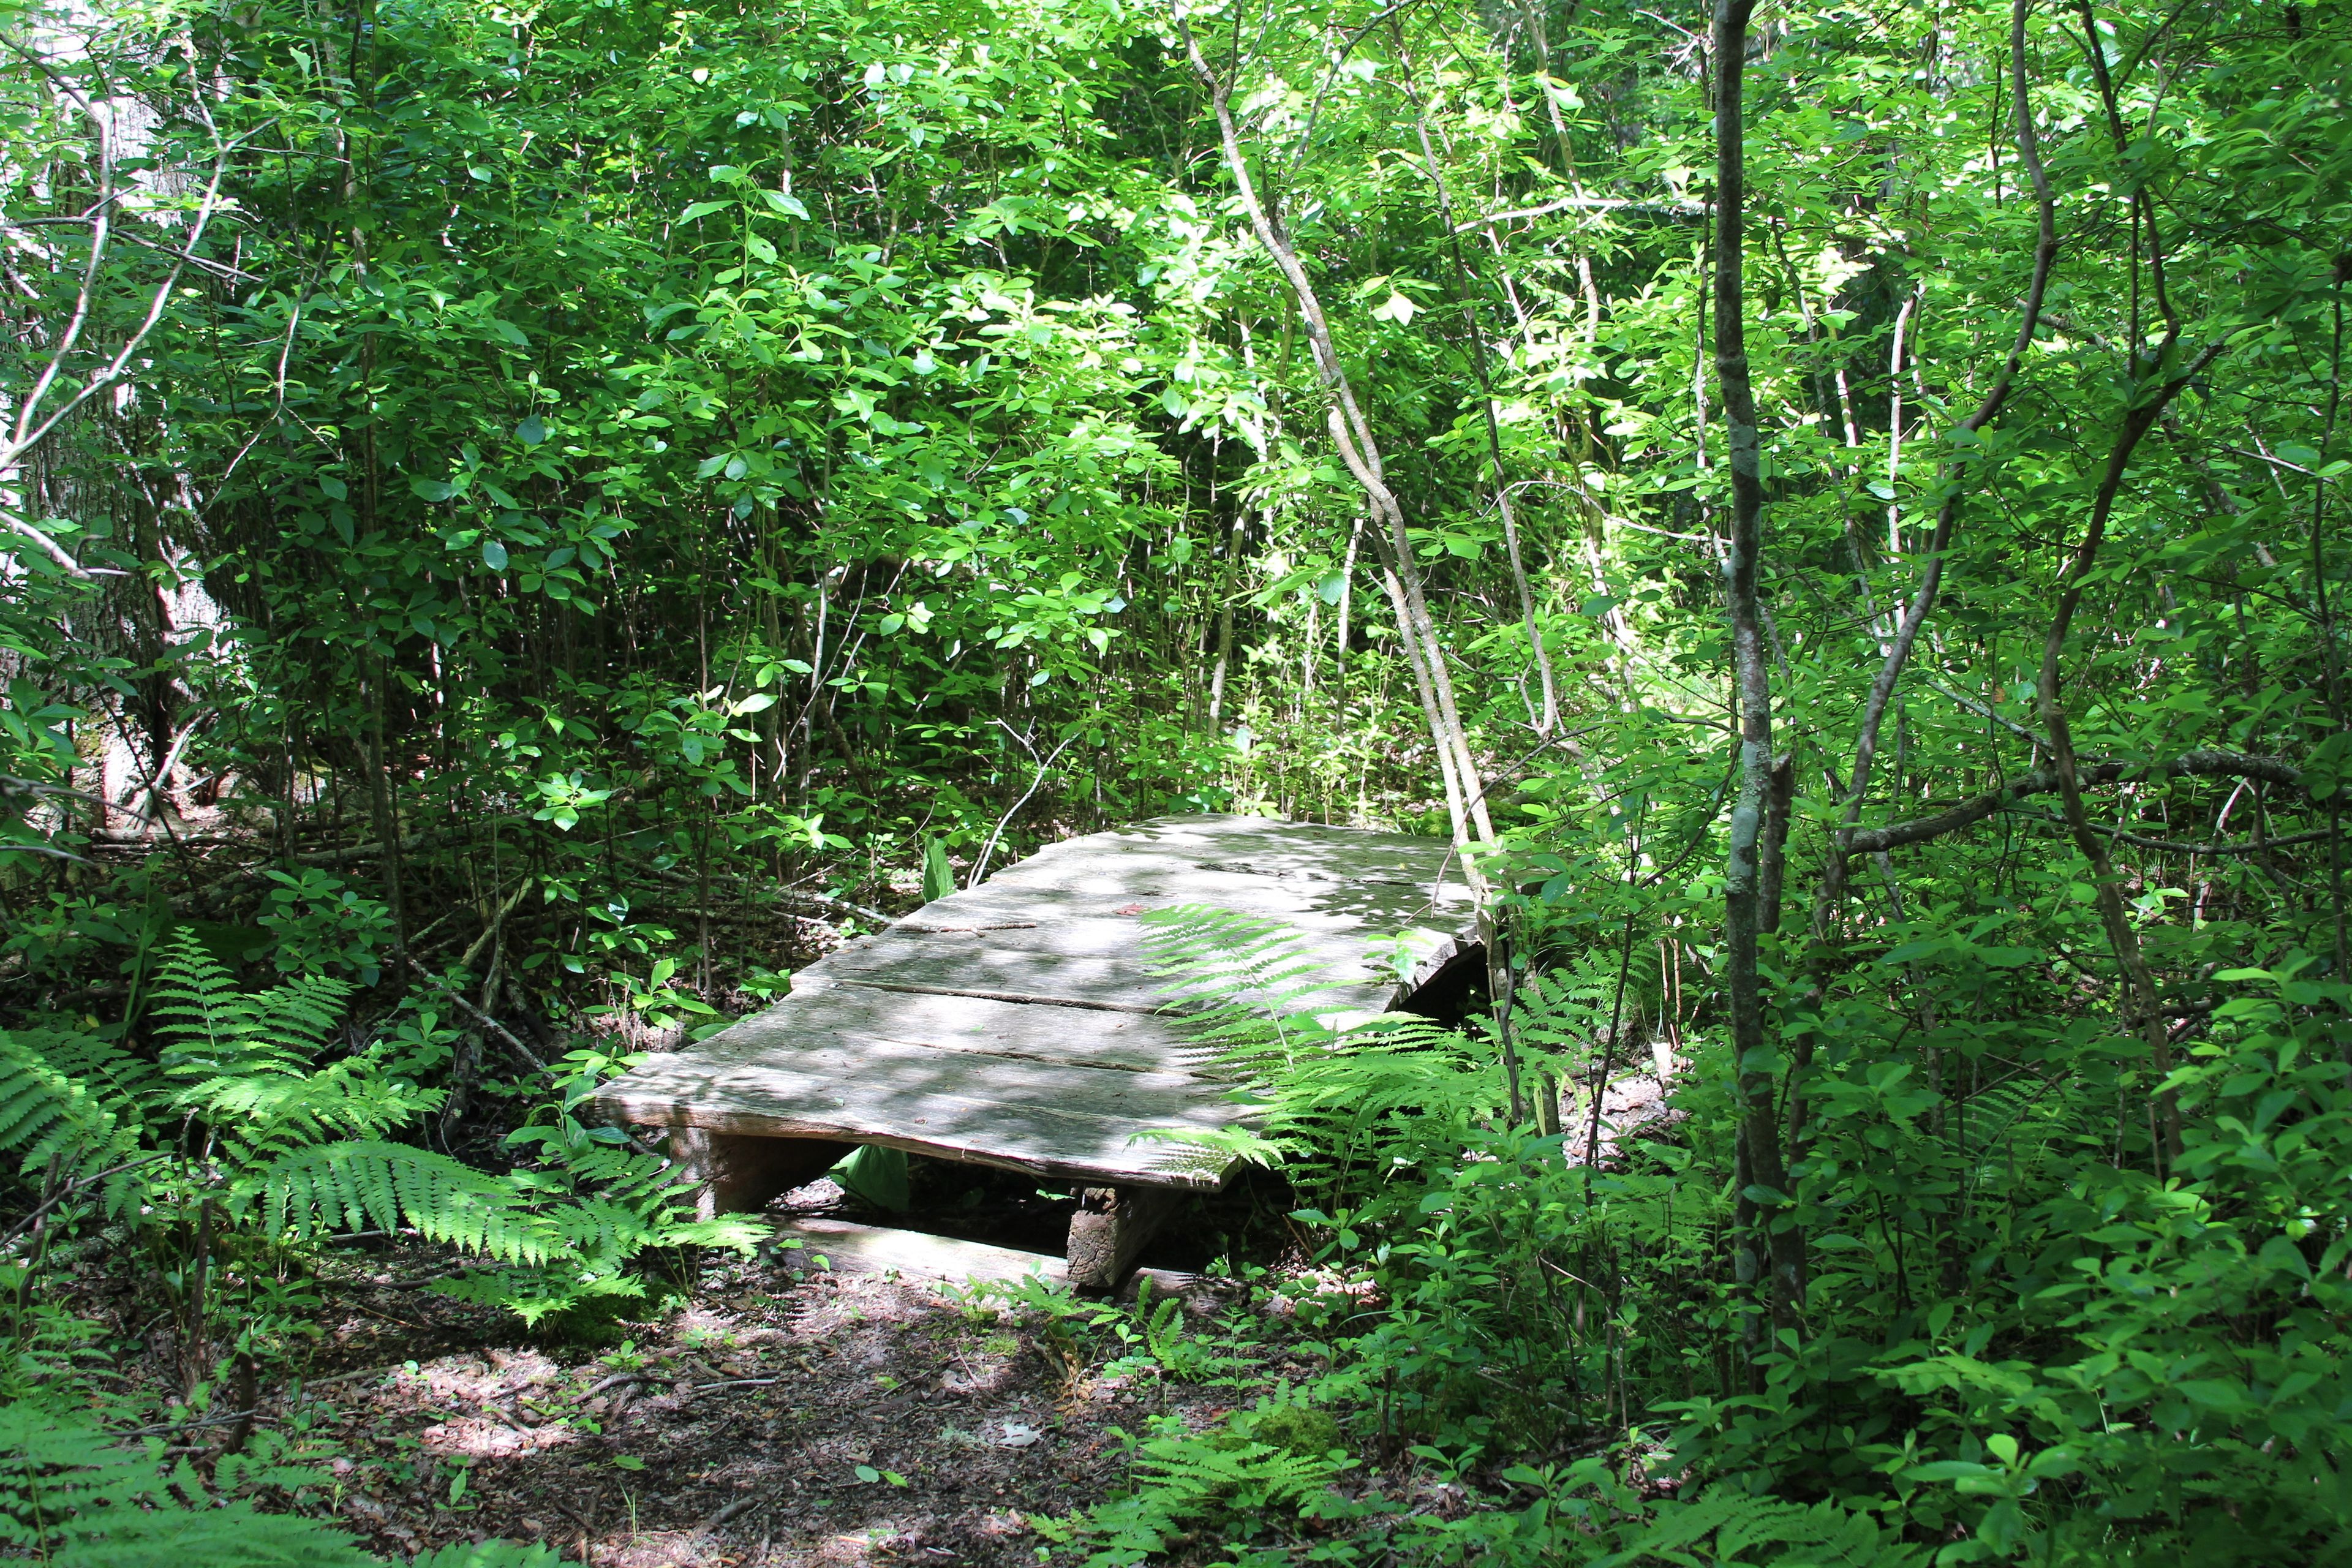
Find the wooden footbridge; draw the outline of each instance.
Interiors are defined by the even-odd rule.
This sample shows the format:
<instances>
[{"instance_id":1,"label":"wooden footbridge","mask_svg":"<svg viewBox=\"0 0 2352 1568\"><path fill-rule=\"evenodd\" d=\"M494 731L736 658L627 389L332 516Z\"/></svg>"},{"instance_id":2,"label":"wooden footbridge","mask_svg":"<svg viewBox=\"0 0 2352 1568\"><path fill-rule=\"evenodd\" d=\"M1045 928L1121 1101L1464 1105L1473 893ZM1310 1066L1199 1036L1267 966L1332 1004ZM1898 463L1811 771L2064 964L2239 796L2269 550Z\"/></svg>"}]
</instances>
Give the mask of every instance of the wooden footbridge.
<instances>
[{"instance_id":1,"label":"wooden footbridge","mask_svg":"<svg viewBox=\"0 0 2352 1568\"><path fill-rule=\"evenodd\" d=\"M1141 916L1150 910L1192 904L1281 920L1328 966L1316 1008L1419 1009L1484 963L1472 936L1473 899L1444 840L1230 816L1167 817L1056 844L796 973L789 997L685 1051L656 1056L600 1092L598 1106L614 1121L671 1130L671 1148L698 1183L704 1213L751 1211L828 1169L854 1144L876 1144L1076 1184L1081 1197L1070 1228L1066 1278L1079 1286L1112 1286L1178 1194L1222 1186L1232 1164L1164 1133L1226 1127L1237 1115L1144 967ZM1373 964L1371 942L1393 936L1405 943L1410 978L1402 984Z\"/></svg>"}]
</instances>

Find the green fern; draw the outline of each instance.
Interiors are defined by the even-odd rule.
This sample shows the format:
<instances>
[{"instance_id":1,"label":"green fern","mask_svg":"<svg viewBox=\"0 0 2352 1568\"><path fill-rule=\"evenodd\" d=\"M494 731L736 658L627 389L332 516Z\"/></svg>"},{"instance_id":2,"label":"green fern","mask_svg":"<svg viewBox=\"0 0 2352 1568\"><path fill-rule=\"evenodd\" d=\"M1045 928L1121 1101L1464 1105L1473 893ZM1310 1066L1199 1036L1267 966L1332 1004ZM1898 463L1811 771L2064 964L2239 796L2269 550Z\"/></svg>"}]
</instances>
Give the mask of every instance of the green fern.
<instances>
[{"instance_id":1,"label":"green fern","mask_svg":"<svg viewBox=\"0 0 2352 1568\"><path fill-rule=\"evenodd\" d=\"M2078 1083L2047 1081L2029 1075L1959 1100L1956 1110L1957 1132L1974 1166L1968 1174L1971 1184L2035 1184L2053 1171L2069 1169L2067 1144L2100 1146L2113 1109L2093 1104Z\"/></svg>"},{"instance_id":2,"label":"green fern","mask_svg":"<svg viewBox=\"0 0 2352 1568\"><path fill-rule=\"evenodd\" d=\"M663 1213L620 1203L604 1196L573 1202L549 1212L549 1224L572 1252L586 1259L625 1258L647 1247L665 1244L669 1228Z\"/></svg>"},{"instance_id":3,"label":"green fern","mask_svg":"<svg viewBox=\"0 0 2352 1568\"><path fill-rule=\"evenodd\" d=\"M442 1097L401 1079L373 1073L373 1057L318 1066L330 1047L348 986L334 979L303 977L251 995L236 990L229 974L201 944L184 932L173 943L158 983L153 1012L167 1040L161 1055L162 1074L174 1085L169 1102L174 1110L199 1115L256 1159L334 1138L376 1139L438 1107Z\"/></svg>"},{"instance_id":4,"label":"green fern","mask_svg":"<svg viewBox=\"0 0 2352 1568\"><path fill-rule=\"evenodd\" d=\"M351 986L336 979L303 976L251 995L238 990L231 974L185 930L173 940L156 985L151 1011L170 1038L161 1058L166 1074L184 1081L268 1072L301 1073L327 1050Z\"/></svg>"},{"instance_id":5,"label":"green fern","mask_svg":"<svg viewBox=\"0 0 2352 1568\"><path fill-rule=\"evenodd\" d=\"M1307 1009L1327 995L1328 961L1309 954L1304 936L1276 920L1197 906L1181 906L1146 915L1146 965L1182 1016L1182 1028L1206 1058L1200 1069L1234 1084L1238 1124L1212 1136L1180 1130L1153 1135L1201 1146L1221 1164L1235 1156L1284 1164L1301 1185L1333 1180L1372 1161L1419 1160L1433 1137L1435 1148L1462 1118L1488 1114L1505 1093L1490 1045L1406 1014L1319 1016Z\"/></svg>"},{"instance_id":6,"label":"green fern","mask_svg":"<svg viewBox=\"0 0 2352 1568\"><path fill-rule=\"evenodd\" d=\"M347 1533L310 1519L263 1511L246 1500L217 1496L185 1460L166 1469L160 1462L162 1439L133 1447L79 1415L26 1403L0 1404L0 1556L29 1558L61 1568L381 1568L384 1561L366 1552ZM416 1557L413 1568L557 1568L561 1555L551 1547L494 1541L454 1545ZM289 1480L324 1480L302 1471Z\"/></svg>"},{"instance_id":7,"label":"green fern","mask_svg":"<svg viewBox=\"0 0 2352 1568\"><path fill-rule=\"evenodd\" d=\"M58 1071L87 1084L90 1090L110 1103L141 1107L154 1100L160 1080L156 1067L100 1035L57 1029L26 1029L16 1031L14 1036Z\"/></svg>"},{"instance_id":8,"label":"green fern","mask_svg":"<svg viewBox=\"0 0 2352 1568\"><path fill-rule=\"evenodd\" d=\"M164 1043L155 1068L105 1043L71 1036L0 1036L0 1153L15 1154L47 1184L107 1171L106 1212L152 1211L163 1221L213 1200L232 1223L254 1226L276 1241L299 1243L359 1229L404 1230L501 1266L451 1283L452 1293L510 1307L527 1318L591 1294L630 1293L629 1264L650 1248L718 1245L749 1252L758 1234L746 1221L695 1221L669 1163L616 1145L565 1117L562 1130L532 1130L551 1159L548 1168L494 1174L393 1138L443 1101L394 1068L393 1046L381 1043L335 1060L338 1012L350 990L337 980L299 979L248 995L203 946L184 933L171 945L156 984L153 1015Z\"/></svg>"},{"instance_id":9,"label":"green fern","mask_svg":"<svg viewBox=\"0 0 2352 1568\"><path fill-rule=\"evenodd\" d=\"M144 1128L136 1105L104 1081L92 1084L55 1065L58 1038L49 1035L0 1033L0 1151L20 1155L20 1169L53 1188L58 1184L98 1178L107 1214L120 1213L135 1189L131 1173L118 1169L135 1158Z\"/></svg>"},{"instance_id":10,"label":"green fern","mask_svg":"<svg viewBox=\"0 0 2352 1568\"><path fill-rule=\"evenodd\" d=\"M1197 905L1180 905L1143 915L1146 972L1160 982L1158 989L1169 1008L1187 1015L1188 1031L1202 1049L1215 1051L1234 1068L1312 1044L1342 1020L1318 1016L1316 1003L1328 1013L1332 1001L1328 958L1311 950L1303 933L1275 919Z\"/></svg>"},{"instance_id":11,"label":"green fern","mask_svg":"<svg viewBox=\"0 0 2352 1568\"><path fill-rule=\"evenodd\" d=\"M1191 1500L1227 1502L1241 1512L1272 1506L1296 1507L1322 1491L1350 1461L1328 1456L1301 1455L1276 1446L1250 1440L1223 1443L1186 1438L1148 1441L1137 1464L1138 1471Z\"/></svg>"},{"instance_id":12,"label":"green fern","mask_svg":"<svg viewBox=\"0 0 2352 1568\"><path fill-rule=\"evenodd\" d=\"M1263 1399L1257 1410L1237 1415L1226 1426L1208 1433L1190 1433L1174 1418L1157 1418L1160 1432L1136 1447L1136 1490L1040 1532L1053 1538L1082 1541L1097 1549L1086 1559L1087 1568L1133 1564L1166 1551L1175 1538L1203 1520L1259 1520L1270 1512L1300 1510L1326 1494L1335 1478L1356 1464L1340 1450L1308 1451L1253 1435L1253 1426L1297 1409Z\"/></svg>"},{"instance_id":13,"label":"green fern","mask_svg":"<svg viewBox=\"0 0 2352 1568\"><path fill-rule=\"evenodd\" d=\"M341 1230L412 1226L426 1238L508 1262L543 1262L562 1245L559 1228L530 1211L528 1195L511 1183L432 1151L381 1142L345 1141L290 1152L247 1175L233 1191L236 1200L256 1205L263 1224L273 1232L302 1240Z\"/></svg>"},{"instance_id":14,"label":"green fern","mask_svg":"<svg viewBox=\"0 0 2352 1568\"><path fill-rule=\"evenodd\" d=\"M22 1402L0 1405L0 1555L23 1555L62 1568L359 1568L377 1563L343 1533L310 1520L262 1512L245 1500L210 1497L202 1479L185 1461L165 1471L160 1465L160 1440L138 1451L77 1415Z\"/></svg>"},{"instance_id":15,"label":"green fern","mask_svg":"<svg viewBox=\"0 0 2352 1568\"><path fill-rule=\"evenodd\" d=\"M434 1293L478 1306L496 1308L512 1314L527 1327L535 1328L544 1320L592 1301L640 1300L646 1294L643 1283L629 1274L551 1266L535 1268L499 1268L474 1270L435 1283Z\"/></svg>"},{"instance_id":16,"label":"green fern","mask_svg":"<svg viewBox=\"0 0 2352 1568\"><path fill-rule=\"evenodd\" d=\"M622 1205L651 1220L656 1215L665 1223L685 1217L691 1209L692 1189L680 1184L677 1168L667 1160L601 1139L605 1130L590 1130L572 1122L568 1131L534 1125L509 1136L509 1147L539 1144L544 1163L538 1170L516 1172L513 1179L553 1195L594 1194L607 1203Z\"/></svg>"},{"instance_id":17,"label":"green fern","mask_svg":"<svg viewBox=\"0 0 2352 1568\"><path fill-rule=\"evenodd\" d=\"M1629 955L1593 950L1578 953L1553 969L1531 973L1520 980L1512 1014L1515 1037L1532 1067L1547 1068L1561 1077L1586 1071L1613 1024L1622 1032L1638 1014L1639 999L1654 989L1658 977L1655 950L1645 946ZM1624 963L1624 1009L1621 1016L1618 1002L1620 962ZM1616 1054L1620 1066L1631 1066L1621 1050Z\"/></svg>"},{"instance_id":18,"label":"green fern","mask_svg":"<svg viewBox=\"0 0 2352 1568\"><path fill-rule=\"evenodd\" d=\"M373 1061L342 1061L304 1074L265 1070L244 1075L216 1075L185 1086L171 1097L175 1109L198 1114L240 1143L251 1157L262 1157L336 1138L376 1139L437 1109L445 1096L400 1080L387 1081L372 1075Z\"/></svg>"}]
</instances>

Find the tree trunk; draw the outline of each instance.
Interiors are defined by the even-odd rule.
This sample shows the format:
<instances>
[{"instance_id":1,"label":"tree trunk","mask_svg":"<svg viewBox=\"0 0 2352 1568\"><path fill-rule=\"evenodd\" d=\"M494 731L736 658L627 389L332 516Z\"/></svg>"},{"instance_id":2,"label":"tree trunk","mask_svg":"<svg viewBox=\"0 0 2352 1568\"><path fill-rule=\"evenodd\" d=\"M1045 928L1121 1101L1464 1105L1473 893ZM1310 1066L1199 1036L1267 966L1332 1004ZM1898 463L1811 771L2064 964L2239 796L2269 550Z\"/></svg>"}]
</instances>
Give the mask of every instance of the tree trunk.
<instances>
[{"instance_id":1,"label":"tree trunk","mask_svg":"<svg viewBox=\"0 0 2352 1568\"><path fill-rule=\"evenodd\" d=\"M1715 364L1727 439L1733 510L1724 564L1739 724L1738 784L1730 820L1726 895L1727 976L1746 1170L1739 1197L1743 1278L1759 1278L1767 1254L1774 1330L1794 1328L1802 1302L1805 1258L1782 1159L1773 1047L1769 1037L1759 964L1763 900L1759 859L1773 769L1769 674L1758 586L1763 507L1756 416L1744 337L1744 65L1752 0L1717 0L1711 32L1716 98Z\"/></svg>"}]
</instances>

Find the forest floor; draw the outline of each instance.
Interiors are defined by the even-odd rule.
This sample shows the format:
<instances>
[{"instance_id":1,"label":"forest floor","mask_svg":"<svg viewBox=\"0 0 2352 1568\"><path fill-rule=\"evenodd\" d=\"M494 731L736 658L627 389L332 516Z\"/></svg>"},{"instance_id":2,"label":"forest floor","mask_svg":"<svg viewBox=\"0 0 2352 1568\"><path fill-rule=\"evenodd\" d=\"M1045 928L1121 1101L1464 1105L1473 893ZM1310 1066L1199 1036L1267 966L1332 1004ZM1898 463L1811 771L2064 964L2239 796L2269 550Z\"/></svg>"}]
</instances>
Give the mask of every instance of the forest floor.
<instances>
[{"instance_id":1,"label":"forest floor","mask_svg":"<svg viewBox=\"0 0 2352 1568\"><path fill-rule=\"evenodd\" d=\"M1066 1515L1122 1490L1128 1467L1120 1434L1141 1435L1147 1415L1173 1413L1194 1429L1214 1425L1233 1408L1237 1391L1110 1373L1068 1318L950 1286L829 1270L806 1251L714 1258L683 1293L602 1326L590 1344L525 1331L515 1318L419 1288L451 1267L447 1253L402 1243L344 1254L287 1303L276 1373L264 1369L253 1457L303 1462L332 1477L332 1489L308 1489L295 1506L333 1520L394 1560L457 1542L495 1537L558 1545L566 1559L614 1568L905 1563L1034 1564L1040 1542L1027 1518ZM134 1384L169 1385L171 1333L125 1298L106 1303L147 1355L117 1366ZM827 1182L802 1212L857 1213ZM1310 1370L1278 1352L1252 1370L1269 1380ZM200 1466L219 1445L218 1426L188 1434ZM1220 1303L1206 1281L1187 1299L1192 1322ZM105 1296L111 1281L87 1264L86 1288Z\"/></svg>"},{"instance_id":2,"label":"forest floor","mask_svg":"<svg viewBox=\"0 0 2352 1568\"><path fill-rule=\"evenodd\" d=\"M341 1519L383 1551L409 1552L484 1535L576 1545L582 1560L614 1568L884 1562L1034 1563L1028 1513L1064 1514L1116 1490L1124 1464L1113 1427L1136 1428L1146 1399L1208 1424L1224 1411L1200 1390L1144 1391L1057 1363L1033 1331L959 1309L934 1288L873 1276L839 1276L769 1267L739 1268L655 1322L631 1325L631 1351L619 1356L481 1348L478 1324L438 1324L418 1298L352 1297L350 1326L367 1345L368 1374L320 1392L311 1432L337 1440Z\"/></svg>"}]
</instances>

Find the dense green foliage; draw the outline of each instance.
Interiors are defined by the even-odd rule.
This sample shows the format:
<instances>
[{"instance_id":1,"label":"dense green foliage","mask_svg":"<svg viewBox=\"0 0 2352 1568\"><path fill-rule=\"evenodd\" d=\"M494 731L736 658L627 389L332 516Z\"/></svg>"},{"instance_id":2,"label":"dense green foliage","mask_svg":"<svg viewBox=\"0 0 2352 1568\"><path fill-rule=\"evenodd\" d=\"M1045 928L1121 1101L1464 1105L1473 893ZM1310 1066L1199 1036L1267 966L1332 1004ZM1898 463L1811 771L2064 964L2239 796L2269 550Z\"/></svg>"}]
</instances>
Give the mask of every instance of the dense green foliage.
<instances>
[{"instance_id":1,"label":"dense green foliage","mask_svg":"<svg viewBox=\"0 0 2352 1568\"><path fill-rule=\"evenodd\" d=\"M37 1275L51 1237L130 1224L176 1289L192 1384L254 1344L218 1335L213 1240L296 1260L327 1231L404 1224L491 1262L457 1287L538 1316L632 1284L630 1257L703 1237L665 1205L649 1156L572 1111L631 1052L777 993L822 922L859 930L1054 836L1171 811L1239 809L1454 832L1480 868L1507 999L1459 1034L1321 1036L1227 1020L1225 1043L1266 1116L1236 1147L1286 1164L1337 1293L1303 1291L1330 1374L1220 1436L1140 1438L1138 1494L1062 1529L1108 1563L1221 1538L1239 1561L2332 1562L2350 1545L2352 1028L2342 861L2343 342L2352 16L2342 4L1865 4L1716 16L1632 5L1129 9L1112 0L804 0L765 10L596 2L0 9L5 675L0 1138L20 1159L11 1277ZM1478 1505L1433 1514L1353 1486L1349 1456L1286 1438L1303 1400L1379 1456L1463 1481ZM1672 1082L1670 1116L1620 1133L1593 1116L1600 1085L1649 1066ZM1727 77L1746 132L1717 163Z\"/></svg>"}]
</instances>

